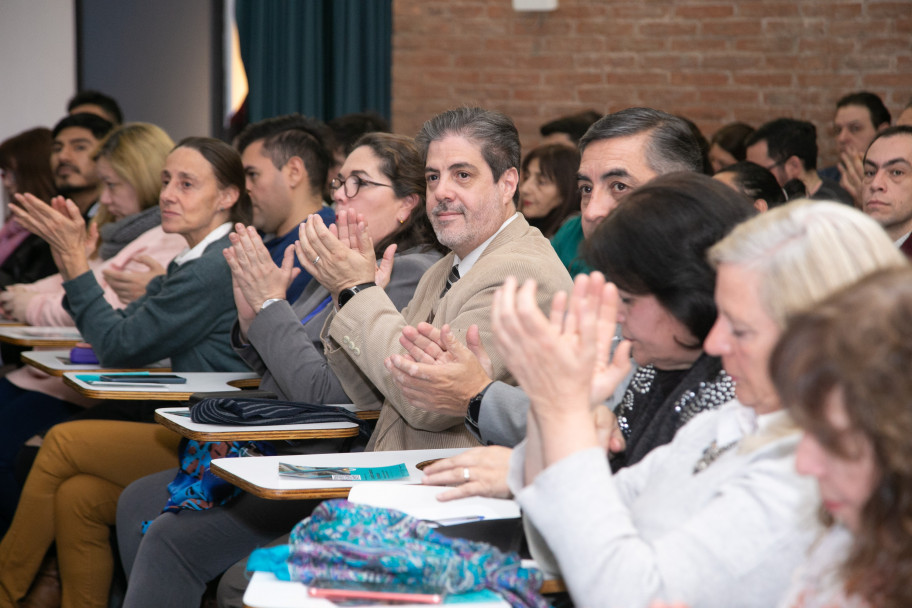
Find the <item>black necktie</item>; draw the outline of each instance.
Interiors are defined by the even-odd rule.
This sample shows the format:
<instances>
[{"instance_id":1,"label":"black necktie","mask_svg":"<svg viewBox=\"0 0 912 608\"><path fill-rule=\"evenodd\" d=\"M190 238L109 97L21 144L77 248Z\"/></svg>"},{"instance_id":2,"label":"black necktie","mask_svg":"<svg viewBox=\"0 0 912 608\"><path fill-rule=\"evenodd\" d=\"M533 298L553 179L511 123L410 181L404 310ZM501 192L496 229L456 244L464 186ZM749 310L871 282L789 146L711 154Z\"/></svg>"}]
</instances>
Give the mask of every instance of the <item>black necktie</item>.
<instances>
[{"instance_id":1,"label":"black necktie","mask_svg":"<svg viewBox=\"0 0 912 608\"><path fill-rule=\"evenodd\" d=\"M454 283L460 279L460 275L458 269L455 265L451 267L451 270L447 277L445 286L441 294L441 298L447 293Z\"/></svg>"}]
</instances>

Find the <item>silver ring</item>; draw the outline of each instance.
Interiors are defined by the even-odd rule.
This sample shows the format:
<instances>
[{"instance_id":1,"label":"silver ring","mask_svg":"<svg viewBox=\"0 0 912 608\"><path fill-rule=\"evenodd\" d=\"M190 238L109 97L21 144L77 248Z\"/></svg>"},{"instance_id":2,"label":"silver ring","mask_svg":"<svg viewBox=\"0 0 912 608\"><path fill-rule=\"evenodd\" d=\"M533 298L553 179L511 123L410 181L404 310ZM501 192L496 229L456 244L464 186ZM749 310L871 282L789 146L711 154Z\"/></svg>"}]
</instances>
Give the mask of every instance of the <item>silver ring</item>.
<instances>
[{"instance_id":1,"label":"silver ring","mask_svg":"<svg viewBox=\"0 0 912 608\"><path fill-rule=\"evenodd\" d=\"M319 262L320 258L320 257L318 254L317 257L313 260L313 264L315 264L315 265Z\"/></svg>"},{"instance_id":2,"label":"silver ring","mask_svg":"<svg viewBox=\"0 0 912 608\"><path fill-rule=\"evenodd\" d=\"M468 467L464 467L463 470L463 478L466 483L470 480L470 472Z\"/></svg>"}]
</instances>

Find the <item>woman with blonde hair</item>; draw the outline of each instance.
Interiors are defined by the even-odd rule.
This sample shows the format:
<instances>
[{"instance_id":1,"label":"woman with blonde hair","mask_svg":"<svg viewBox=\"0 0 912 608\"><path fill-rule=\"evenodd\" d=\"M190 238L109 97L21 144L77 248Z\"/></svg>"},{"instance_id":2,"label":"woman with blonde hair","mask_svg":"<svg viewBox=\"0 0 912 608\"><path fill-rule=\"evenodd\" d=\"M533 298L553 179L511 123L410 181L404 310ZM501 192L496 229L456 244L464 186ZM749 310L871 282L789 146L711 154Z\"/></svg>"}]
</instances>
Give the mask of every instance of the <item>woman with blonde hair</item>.
<instances>
[{"instance_id":1,"label":"woman with blonde hair","mask_svg":"<svg viewBox=\"0 0 912 608\"><path fill-rule=\"evenodd\" d=\"M178 234L166 234L160 227L161 219L158 200L161 184L160 174L166 157L175 144L162 129L155 125L144 123L130 123L114 130L101 141L93 156L103 186L99 200L101 208L93 224L100 226L98 247L89 264L105 291L105 298L112 306L123 307L141 294L134 294L129 298L120 298L127 293L119 288L124 283L125 273L147 274L153 268L163 275L165 266L187 244ZM7 317L34 326L73 326L75 321L63 308L63 280L59 273L33 283L13 285L0 294L0 306Z\"/></svg>"},{"instance_id":2,"label":"woman with blonde hair","mask_svg":"<svg viewBox=\"0 0 912 608\"><path fill-rule=\"evenodd\" d=\"M798 202L778 208L743 223L710 250L709 259L717 269L716 302L720 314L704 344L706 352L722 357L723 367L736 382L736 400L695 417L666 445L654 450L638 464L612 475L592 417L591 385L609 377L622 378L629 347L621 346L606 371L596 367L595 329L609 333L618 303L613 285L570 305L567 321L550 323L531 304L535 286L507 282L495 301L494 326L497 344L531 401L527 443L514 450L509 483L533 531L533 553L541 562L558 565L576 605L635 606L671 599L708 607L768 607L778 600L814 537L815 488L794 471L794 454L800 433L780 404L767 370L769 356L790 315L808 308L829 294L878 269L905 265L905 261L877 223L856 210L830 202Z\"/></svg>"}]
</instances>

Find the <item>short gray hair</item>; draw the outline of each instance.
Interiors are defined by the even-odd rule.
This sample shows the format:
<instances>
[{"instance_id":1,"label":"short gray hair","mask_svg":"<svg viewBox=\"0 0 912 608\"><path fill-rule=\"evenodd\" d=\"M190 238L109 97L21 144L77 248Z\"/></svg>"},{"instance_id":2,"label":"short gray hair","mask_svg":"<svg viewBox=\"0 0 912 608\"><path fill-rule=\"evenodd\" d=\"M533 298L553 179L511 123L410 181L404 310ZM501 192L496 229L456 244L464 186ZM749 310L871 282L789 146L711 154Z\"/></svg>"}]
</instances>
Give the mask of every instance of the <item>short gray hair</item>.
<instances>
[{"instance_id":1,"label":"short gray hair","mask_svg":"<svg viewBox=\"0 0 912 608\"><path fill-rule=\"evenodd\" d=\"M599 141L635 135L649 132L651 135L644 151L646 162L654 172L660 175L680 171L703 173L703 160L700 147L691 129L683 119L659 110L643 107L633 107L606 115L593 124L581 139L579 145L581 154L589 144Z\"/></svg>"},{"instance_id":2,"label":"short gray hair","mask_svg":"<svg viewBox=\"0 0 912 608\"><path fill-rule=\"evenodd\" d=\"M477 107L462 107L441 113L424 123L415 140L425 160L431 143L452 135L460 136L479 144L482 156L491 170L495 183L510 167L519 171L521 154L521 149L518 132L512 120L502 113ZM518 188L514 195L514 203L518 202Z\"/></svg>"},{"instance_id":3,"label":"short gray hair","mask_svg":"<svg viewBox=\"0 0 912 608\"><path fill-rule=\"evenodd\" d=\"M908 265L906 260L878 223L864 213L840 203L802 199L775 208L739 225L727 236L712 247L708 253L709 262L716 268L722 264L742 265L758 272L760 277L760 297L767 312L784 329L788 316L803 311L843 287L878 269Z\"/></svg>"}]
</instances>

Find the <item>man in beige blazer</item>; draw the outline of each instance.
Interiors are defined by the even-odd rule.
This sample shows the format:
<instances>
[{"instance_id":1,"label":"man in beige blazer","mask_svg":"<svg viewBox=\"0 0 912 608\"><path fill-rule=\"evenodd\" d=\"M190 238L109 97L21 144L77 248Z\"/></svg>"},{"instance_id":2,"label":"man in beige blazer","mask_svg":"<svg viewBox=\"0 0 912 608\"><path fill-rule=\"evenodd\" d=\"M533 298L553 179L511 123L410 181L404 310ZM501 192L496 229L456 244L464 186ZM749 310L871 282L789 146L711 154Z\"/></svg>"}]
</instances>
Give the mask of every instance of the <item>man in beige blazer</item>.
<instances>
[{"instance_id":1,"label":"man in beige blazer","mask_svg":"<svg viewBox=\"0 0 912 608\"><path fill-rule=\"evenodd\" d=\"M626 196L655 177L675 171L703 171L700 149L687 124L679 118L651 108L628 108L604 117L592 125L580 141L581 163L578 174L578 183L582 196L581 224L584 237L589 238ZM435 336L436 343L428 339L425 354L415 354L421 349L411 348L411 358L392 358L393 376L400 390L413 397L414 404L430 411L464 415L468 428L486 445L514 446L525 437L528 399L520 388L490 379L480 368L474 354L455 348L444 355L437 347L442 338ZM623 396L623 385L615 396L615 400ZM443 387L455 387L444 392ZM418 333L410 330L410 336Z\"/></svg>"},{"instance_id":2,"label":"man in beige blazer","mask_svg":"<svg viewBox=\"0 0 912 608\"><path fill-rule=\"evenodd\" d=\"M372 390L378 390L386 397L368 449L385 450L476 446L478 442L465 427L463 417L431 412L412 406L401 394L383 363L389 355L405 352L398 342L403 327L429 320L436 328L448 324L455 335L463 341L469 325L478 325L482 344L490 339L490 309L494 292L508 276L538 280L539 305L546 310L555 291L572 289L571 279L548 241L517 212L520 153L519 137L513 122L502 114L477 108L462 108L442 113L426 122L416 139L426 158L427 212L439 241L452 251L424 274L411 301L400 315L366 265L335 273L328 286L337 304L322 331L326 355L346 392L356 404L370 399ZM302 252L315 267L334 253L324 246L328 239L318 223L308 227L301 240ZM491 361L496 379L509 380L503 361L494 354Z\"/></svg>"}]
</instances>

